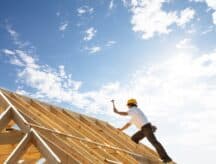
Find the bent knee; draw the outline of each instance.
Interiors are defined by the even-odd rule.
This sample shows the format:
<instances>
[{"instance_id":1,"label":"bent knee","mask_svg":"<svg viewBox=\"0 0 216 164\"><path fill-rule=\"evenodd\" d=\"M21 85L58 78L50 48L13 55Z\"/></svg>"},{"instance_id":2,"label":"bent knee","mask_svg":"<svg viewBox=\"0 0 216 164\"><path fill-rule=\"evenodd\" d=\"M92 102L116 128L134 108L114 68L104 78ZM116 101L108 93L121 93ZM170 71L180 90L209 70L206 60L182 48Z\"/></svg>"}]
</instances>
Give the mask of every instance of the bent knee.
<instances>
[{"instance_id":1,"label":"bent knee","mask_svg":"<svg viewBox=\"0 0 216 164\"><path fill-rule=\"evenodd\" d=\"M133 136L132 135L131 140L138 144L139 143L139 139Z\"/></svg>"}]
</instances>

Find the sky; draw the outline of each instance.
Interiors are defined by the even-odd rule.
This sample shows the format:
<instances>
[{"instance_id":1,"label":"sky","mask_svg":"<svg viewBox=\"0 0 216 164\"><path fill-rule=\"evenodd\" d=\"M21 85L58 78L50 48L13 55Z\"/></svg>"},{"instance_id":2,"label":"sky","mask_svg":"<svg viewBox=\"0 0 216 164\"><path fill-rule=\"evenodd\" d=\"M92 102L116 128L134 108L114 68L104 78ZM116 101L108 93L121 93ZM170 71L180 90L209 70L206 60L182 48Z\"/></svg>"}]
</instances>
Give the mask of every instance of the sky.
<instances>
[{"instance_id":1,"label":"sky","mask_svg":"<svg viewBox=\"0 0 216 164\"><path fill-rule=\"evenodd\" d=\"M0 87L54 104L84 114L104 120L116 127L120 127L130 119L113 114L110 100L115 99L118 109L122 111L128 110L125 105L128 98L134 98L138 99L138 105L144 112L152 123L158 127L156 135L172 158L180 164L192 164L215 163L216 141L216 105L215 101L216 93L216 0L76 0L40 0L34 1L24 0L20 1L10 0L0 0L0 72L1 76ZM132 127L124 132L130 135L136 132L136 128ZM143 143L149 145L145 138Z\"/></svg>"}]
</instances>

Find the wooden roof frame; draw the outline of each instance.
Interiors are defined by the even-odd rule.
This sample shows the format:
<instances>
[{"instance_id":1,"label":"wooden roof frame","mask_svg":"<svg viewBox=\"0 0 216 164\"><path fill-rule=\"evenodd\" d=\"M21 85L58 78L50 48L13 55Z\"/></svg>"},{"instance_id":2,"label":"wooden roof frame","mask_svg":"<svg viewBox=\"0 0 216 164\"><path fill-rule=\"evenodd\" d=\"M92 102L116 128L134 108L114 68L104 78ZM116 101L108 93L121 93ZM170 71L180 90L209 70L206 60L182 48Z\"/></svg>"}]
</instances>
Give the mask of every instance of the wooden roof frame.
<instances>
[{"instance_id":1,"label":"wooden roof frame","mask_svg":"<svg viewBox=\"0 0 216 164\"><path fill-rule=\"evenodd\" d=\"M137 163L150 164L162 164L155 152L142 144L138 144L138 145L131 141L130 137L124 133L117 130L107 122L84 115L34 99L0 88L0 147L2 145L0 155L0 163L12 163L16 162L20 159L26 160L26 162L34 162L44 157L47 159L46 163L87 163L91 164L98 163L107 163L111 164L130 163L139 164ZM14 129L14 124L17 124L21 131ZM6 127L6 131L1 132Z\"/></svg>"},{"instance_id":2,"label":"wooden roof frame","mask_svg":"<svg viewBox=\"0 0 216 164\"><path fill-rule=\"evenodd\" d=\"M9 122L13 119L16 124L17 122L17 124L21 130L25 135L5 161L4 163L11 164L15 163L21 156L25 151L31 143L37 146L37 147L41 153L46 159L49 163L53 163L56 164L61 163L61 162L60 158L56 155L44 140L40 136L36 130L28 125L28 123L22 115L16 108L0 90L0 96L7 102L8 106L5 110L5 111L1 113L0 118L0 132L6 127ZM13 144L13 141L11 141L11 144Z\"/></svg>"}]
</instances>

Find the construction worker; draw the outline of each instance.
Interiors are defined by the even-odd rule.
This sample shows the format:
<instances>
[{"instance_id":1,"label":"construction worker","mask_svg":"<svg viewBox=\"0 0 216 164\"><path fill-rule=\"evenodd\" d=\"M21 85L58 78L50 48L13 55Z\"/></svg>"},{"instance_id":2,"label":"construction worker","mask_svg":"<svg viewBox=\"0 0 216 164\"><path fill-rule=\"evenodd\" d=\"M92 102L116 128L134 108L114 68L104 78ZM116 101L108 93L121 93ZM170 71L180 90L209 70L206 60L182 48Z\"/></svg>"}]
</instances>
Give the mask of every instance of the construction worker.
<instances>
[{"instance_id":1,"label":"construction worker","mask_svg":"<svg viewBox=\"0 0 216 164\"><path fill-rule=\"evenodd\" d=\"M130 99L127 101L127 105L129 109L127 112L122 112L118 111L115 105L114 100L112 100L114 112L120 115L125 116L129 116L131 117L130 122L127 123L121 128L118 129L122 131L128 128L131 124L133 124L140 130L134 134L131 138L134 142L138 144L140 140L146 137L148 140L154 147L158 153L162 161L167 164L176 164L172 160L168 155L165 150L161 144L157 139L154 134L154 132L156 129L156 127L151 125L151 123L150 123L145 115L138 107L136 99Z\"/></svg>"}]
</instances>

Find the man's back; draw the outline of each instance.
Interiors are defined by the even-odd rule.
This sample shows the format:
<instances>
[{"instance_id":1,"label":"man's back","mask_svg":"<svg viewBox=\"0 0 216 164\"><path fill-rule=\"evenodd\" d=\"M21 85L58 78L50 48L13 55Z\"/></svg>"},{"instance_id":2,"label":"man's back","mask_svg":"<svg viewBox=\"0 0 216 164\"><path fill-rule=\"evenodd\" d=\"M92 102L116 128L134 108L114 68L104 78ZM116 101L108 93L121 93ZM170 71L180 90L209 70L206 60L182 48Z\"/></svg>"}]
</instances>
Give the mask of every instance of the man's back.
<instances>
[{"instance_id":1,"label":"man's back","mask_svg":"<svg viewBox=\"0 0 216 164\"><path fill-rule=\"evenodd\" d=\"M142 126L148 123L149 123L148 119L145 114L141 111L142 110L138 108L134 106L135 107L131 107L128 111L128 115L132 117L131 118L130 122L136 126L137 128L141 129Z\"/></svg>"}]
</instances>

